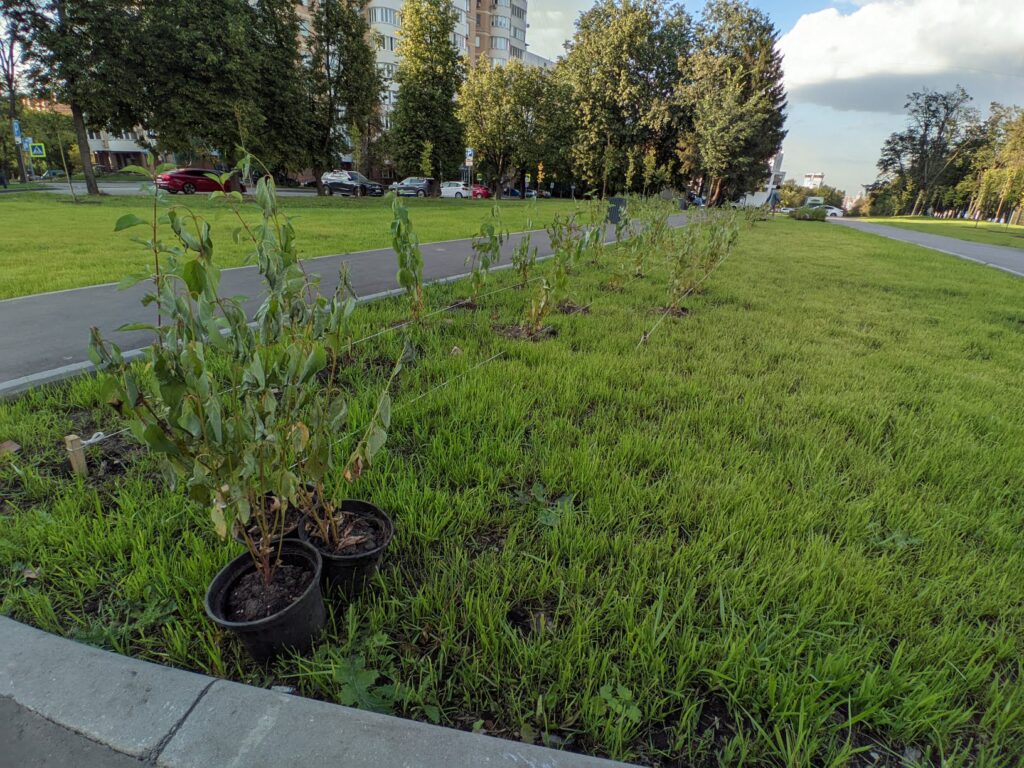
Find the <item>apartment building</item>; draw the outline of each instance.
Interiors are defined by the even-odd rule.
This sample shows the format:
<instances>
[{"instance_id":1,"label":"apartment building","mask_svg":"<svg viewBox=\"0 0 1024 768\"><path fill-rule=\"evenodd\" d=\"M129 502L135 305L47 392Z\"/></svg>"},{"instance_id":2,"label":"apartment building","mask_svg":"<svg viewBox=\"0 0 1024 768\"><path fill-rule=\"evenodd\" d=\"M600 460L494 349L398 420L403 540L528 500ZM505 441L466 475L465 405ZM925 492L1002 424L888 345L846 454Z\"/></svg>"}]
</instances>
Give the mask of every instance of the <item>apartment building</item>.
<instances>
[{"instance_id":1,"label":"apartment building","mask_svg":"<svg viewBox=\"0 0 1024 768\"><path fill-rule=\"evenodd\" d=\"M368 19L371 27L378 36L377 65L384 81L384 91L382 95L383 121L386 128L390 126L390 115L397 98L398 87L394 80L399 60L397 49L400 32L400 13L404 0L370 0L367 9ZM471 55L469 44L471 22L469 6L474 0L450 0L458 15L452 41L455 47L467 56Z\"/></svg>"},{"instance_id":2,"label":"apartment building","mask_svg":"<svg viewBox=\"0 0 1024 768\"><path fill-rule=\"evenodd\" d=\"M512 59L525 60L527 52L528 13L527 0L472 0L472 40L471 51L474 62L482 57L488 58L492 64L501 65Z\"/></svg>"}]
</instances>

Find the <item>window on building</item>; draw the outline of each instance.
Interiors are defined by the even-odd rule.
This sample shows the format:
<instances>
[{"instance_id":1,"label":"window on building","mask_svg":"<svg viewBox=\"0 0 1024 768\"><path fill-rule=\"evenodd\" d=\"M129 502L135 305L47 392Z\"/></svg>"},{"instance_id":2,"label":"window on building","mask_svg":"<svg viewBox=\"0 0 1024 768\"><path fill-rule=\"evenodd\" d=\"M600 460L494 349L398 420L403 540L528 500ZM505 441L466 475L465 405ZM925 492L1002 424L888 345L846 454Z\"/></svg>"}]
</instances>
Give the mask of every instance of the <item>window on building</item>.
<instances>
[{"instance_id":1,"label":"window on building","mask_svg":"<svg viewBox=\"0 0 1024 768\"><path fill-rule=\"evenodd\" d=\"M368 14L370 23L387 24L394 26L399 26L399 15L398 11L392 8L382 7L376 7L368 9Z\"/></svg>"},{"instance_id":2,"label":"window on building","mask_svg":"<svg viewBox=\"0 0 1024 768\"><path fill-rule=\"evenodd\" d=\"M491 28L500 28L507 29L511 27L511 19L508 17L495 15L491 17Z\"/></svg>"},{"instance_id":3,"label":"window on building","mask_svg":"<svg viewBox=\"0 0 1024 768\"><path fill-rule=\"evenodd\" d=\"M526 30L518 27L512 27L512 37L521 41L525 42Z\"/></svg>"},{"instance_id":4,"label":"window on building","mask_svg":"<svg viewBox=\"0 0 1024 768\"><path fill-rule=\"evenodd\" d=\"M523 49L517 48L512 46L510 50L512 57L519 59L523 59L524 53Z\"/></svg>"},{"instance_id":5,"label":"window on building","mask_svg":"<svg viewBox=\"0 0 1024 768\"><path fill-rule=\"evenodd\" d=\"M493 50L508 50L509 46L509 39L504 37L492 36L490 48Z\"/></svg>"},{"instance_id":6,"label":"window on building","mask_svg":"<svg viewBox=\"0 0 1024 768\"><path fill-rule=\"evenodd\" d=\"M397 38L392 36L382 35L378 37L378 49L392 52L396 50L397 42Z\"/></svg>"},{"instance_id":7,"label":"window on building","mask_svg":"<svg viewBox=\"0 0 1024 768\"><path fill-rule=\"evenodd\" d=\"M527 12L525 8L513 4L511 7L511 12L513 17L517 19L524 20L526 19Z\"/></svg>"}]
</instances>

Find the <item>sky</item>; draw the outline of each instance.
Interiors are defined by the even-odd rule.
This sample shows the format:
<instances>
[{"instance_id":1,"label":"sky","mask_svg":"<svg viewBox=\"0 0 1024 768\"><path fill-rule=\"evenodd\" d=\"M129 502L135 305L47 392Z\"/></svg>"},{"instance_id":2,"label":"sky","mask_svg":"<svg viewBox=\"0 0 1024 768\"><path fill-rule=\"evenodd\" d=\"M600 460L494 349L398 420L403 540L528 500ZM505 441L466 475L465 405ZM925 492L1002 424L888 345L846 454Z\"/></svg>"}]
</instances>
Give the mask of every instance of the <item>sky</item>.
<instances>
[{"instance_id":1,"label":"sky","mask_svg":"<svg viewBox=\"0 0 1024 768\"><path fill-rule=\"evenodd\" d=\"M818 0L751 0L751 4L769 14L779 31L789 103L783 167L789 177L801 181L804 173L824 172L825 183L843 189L854 196L878 175L875 166L883 140L891 133L903 127L906 94L924 88L947 90L959 83L974 97L973 105L985 114L991 101L1024 106L1024 0L856 0L845 2ZM594 0L530 0L528 41L531 52L551 58L558 58L580 12L591 6ZM696 17L704 2L684 2L685 7Z\"/></svg>"}]
</instances>

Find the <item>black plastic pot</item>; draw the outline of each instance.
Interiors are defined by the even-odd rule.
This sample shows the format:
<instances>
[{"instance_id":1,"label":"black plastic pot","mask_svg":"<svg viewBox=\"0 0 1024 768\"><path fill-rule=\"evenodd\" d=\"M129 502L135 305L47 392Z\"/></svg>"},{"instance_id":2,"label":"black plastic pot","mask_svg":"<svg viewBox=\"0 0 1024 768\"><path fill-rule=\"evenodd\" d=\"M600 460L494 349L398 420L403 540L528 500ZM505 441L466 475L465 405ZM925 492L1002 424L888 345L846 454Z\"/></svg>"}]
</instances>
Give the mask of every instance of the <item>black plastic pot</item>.
<instances>
[{"instance_id":1,"label":"black plastic pot","mask_svg":"<svg viewBox=\"0 0 1024 768\"><path fill-rule=\"evenodd\" d=\"M323 562L317 549L302 541L287 540L282 543L281 561L286 564L296 565L313 570L314 576L304 593L288 607L268 617L250 622L237 622L226 619L226 597L241 578L255 570L255 565L249 552L239 556L220 571L211 583L205 598L206 613L217 625L234 633L248 652L257 662L265 663L287 648L302 652L308 650L314 637L324 626L326 615L321 586Z\"/></svg>"},{"instance_id":2,"label":"black plastic pot","mask_svg":"<svg viewBox=\"0 0 1024 768\"><path fill-rule=\"evenodd\" d=\"M305 518L299 527L300 540L309 543L317 550L323 561L323 573L324 585L339 588L350 598L358 595L376 572L385 550L393 538L394 526L387 514L371 503L358 500L344 500L337 507L338 511L376 519L383 533L383 542L373 550L353 555L338 554L327 550L320 546L319 539L311 533Z\"/></svg>"}]
</instances>

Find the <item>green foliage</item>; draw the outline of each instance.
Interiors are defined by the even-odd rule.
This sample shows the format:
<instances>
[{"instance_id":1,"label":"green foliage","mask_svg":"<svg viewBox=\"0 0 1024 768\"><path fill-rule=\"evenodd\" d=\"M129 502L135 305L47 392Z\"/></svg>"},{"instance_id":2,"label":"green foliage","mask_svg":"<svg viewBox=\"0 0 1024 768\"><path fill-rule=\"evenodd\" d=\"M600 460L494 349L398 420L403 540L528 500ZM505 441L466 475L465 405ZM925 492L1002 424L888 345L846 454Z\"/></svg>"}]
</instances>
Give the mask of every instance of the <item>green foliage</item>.
<instances>
[{"instance_id":1,"label":"green foliage","mask_svg":"<svg viewBox=\"0 0 1024 768\"><path fill-rule=\"evenodd\" d=\"M546 229L553 252L554 270L551 287L551 298L557 304L570 301L570 276L572 269L582 262L587 251L588 234L577 218L577 213L566 216L557 215Z\"/></svg>"},{"instance_id":2,"label":"green foliage","mask_svg":"<svg viewBox=\"0 0 1024 768\"><path fill-rule=\"evenodd\" d=\"M531 272L536 263L538 254L538 247L532 245L532 236L530 232L533 226L534 217L536 213L536 200L529 200L527 206L526 231L514 248L511 257L511 263L518 276L523 287L529 282Z\"/></svg>"},{"instance_id":3,"label":"green foliage","mask_svg":"<svg viewBox=\"0 0 1024 768\"><path fill-rule=\"evenodd\" d=\"M462 127L455 113L455 99L464 76L464 62L452 39L457 17L454 7L446 0L405 0L401 12L402 32L397 50L401 60L395 78L399 86L389 137L392 158L400 174L413 175L419 173L423 164L421 155L426 142L431 142L431 167L438 178L451 178L462 163L464 147Z\"/></svg>"},{"instance_id":4,"label":"green foliage","mask_svg":"<svg viewBox=\"0 0 1024 768\"><path fill-rule=\"evenodd\" d=\"M173 474L185 481L189 497L209 508L216 532L223 537L233 530L241 534L268 584L276 564L274 537L283 534L287 509L294 506L316 518L321 507L331 513L322 482L332 460L337 435L347 419L347 403L332 381L335 367L348 341L347 327L356 302L344 294L344 279L332 298L323 297L299 263L293 222L279 210L272 178L264 174L255 189L256 222L245 219L240 193L213 192L210 199L221 200L240 222L239 235L251 243L251 257L265 281L266 296L250 325L240 297L225 297L219 291L221 272L215 263L210 224L186 208L167 205L165 193L152 185L153 217L149 223L131 213L117 221L116 231L145 225L147 233L132 239L152 254L152 270L124 282L124 286L147 279L154 285L142 302L156 308L156 322L122 329L153 331L155 340L145 353L145 371L125 361L119 349L93 328L89 356L103 372L104 393L128 420L135 435L161 457ZM368 449L359 444L355 476L384 442L377 437ZM322 385L316 380L331 360L332 376ZM237 170L247 174L250 161L246 156ZM226 172L218 180L225 186L232 175ZM150 170L152 180L163 169ZM173 239L163 240L165 227Z\"/></svg>"},{"instance_id":5,"label":"green foliage","mask_svg":"<svg viewBox=\"0 0 1024 768\"><path fill-rule=\"evenodd\" d=\"M527 320L527 326L532 336L536 336L543 331L545 322L551 311L553 291L547 279L542 279L536 294L531 300Z\"/></svg>"},{"instance_id":6,"label":"green foliage","mask_svg":"<svg viewBox=\"0 0 1024 768\"><path fill-rule=\"evenodd\" d=\"M434 145L431 140L424 141L420 156L420 160L419 171L425 179L433 177L433 161Z\"/></svg>"},{"instance_id":7,"label":"green foliage","mask_svg":"<svg viewBox=\"0 0 1024 768\"><path fill-rule=\"evenodd\" d=\"M505 184L511 180L514 171L531 167L543 161L549 121L545 104L552 75L542 68L527 67L514 58L503 66L492 66L485 56L470 69L459 93L458 116L466 128L466 143L476 150L476 162L479 169L496 180L496 190L499 197Z\"/></svg>"},{"instance_id":8,"label":"green foliage","mask_svg":"<svg viewBox=\"0 0 1024 768\"><path fill-rule=\"evenodd\" d=\"M812 207L803 206L790 212L789 216L797 220L806 221L818 221L822 222L826 221L827 216L827 212L825 208L820 206Z\"/></svg>"},{"instance_id":9,"label":"green foliage","mask_svg":"<svg viewBox=\"0 0 1024 768\"><path fill-rule=\"evenodd\" d=\"M663 170L666 178L674 178L676 137L688 130L688 119L672 95L675 86L685 75L690 45L690 20L682 6L668 7L655 1L622 2L618 0L601 0L579 17L576 34L567 46L567 56L560 62L558 76L568 90L575 126L565 137L570 141L573 172L588 188L601 192L630 190L624 189L633 151L653 150L652 166ZM630 173L630 185L637 185L638 173Z\"/></svg>"},{"instance_id":10,"label":"green foliage","mask_svg":"<svg viewBox=\"0 0 1024 768\"><path fill-rule=\"evenodd\" d=\"M393 217L391 227L392 247L396 254L398 263L397 282L406 292L409 298L410 311L413 319L420 319L424 310L423 281L424 263L417 236L414 230L408 209L400 197L394 194L391 204Z\"/></svg>"},{"instance_id":11,"label":"green foliage","mask_svg":"<svg viewBox=\"0 0 1024 768\"><path fill-rule=\"evenodd\" d=\"M366 0L326 0L310 4L312 15L307 43L308 55L305 71L310 117L308 155L318 184L323 171L340 166L340 157L353 149L350 138L357 135L367 142L372 142L377 128L375 114L379 107L382 80L376 66L374 42L366 15Z\"/></svg>"},{"instance_id":12,"label":"green foliage","mask_svg":"<svg viewBox=\"0 0 1024 768\"><path fill-rule=\"evenodd\" d=\"M797 184L793 179L787 179L777 190L779 194L779 203L781 207L796 208L802 207L810 196L822 197L825 205L831 205L837 207L842 207L846 196L846 192L828 185L822 185L813 189Z\"/></svg>"},{"instance_id":13,"label":"green foliage","mask_svg":"<svg viewBox=\"0 0 1024 768\"><path fill-rule=\"evenodd\" d=\"M485 286L490 267L499 262L501 257L501 247L508 235L502 224L500 208L498 204L493 204L490 218L483 223L479 232L472 240L472 253L466 263L471 266L472 299L474 303L478 300Z\"/></svg>"}]
</instances>

